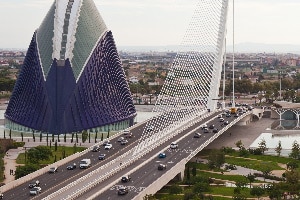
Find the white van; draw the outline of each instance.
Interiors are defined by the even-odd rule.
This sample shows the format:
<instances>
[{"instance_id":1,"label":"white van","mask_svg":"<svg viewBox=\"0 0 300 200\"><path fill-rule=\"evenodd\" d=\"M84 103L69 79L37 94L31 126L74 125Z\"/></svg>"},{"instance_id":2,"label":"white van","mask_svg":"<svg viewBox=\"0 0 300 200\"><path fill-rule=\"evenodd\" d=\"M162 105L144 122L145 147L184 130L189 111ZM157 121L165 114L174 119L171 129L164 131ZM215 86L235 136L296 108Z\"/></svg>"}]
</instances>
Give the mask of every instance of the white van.
<instances>
[{"instance_id":1,"label":"white van","mask_svg":"<svg viewBox=\"0 0 300 200\"><path fill-rule=\"evenodd\" d=\"M81 169L87 168L91 166L91 159L83 159L80 161L80 165L79 165Z\"/></svg>"}]
</instances>

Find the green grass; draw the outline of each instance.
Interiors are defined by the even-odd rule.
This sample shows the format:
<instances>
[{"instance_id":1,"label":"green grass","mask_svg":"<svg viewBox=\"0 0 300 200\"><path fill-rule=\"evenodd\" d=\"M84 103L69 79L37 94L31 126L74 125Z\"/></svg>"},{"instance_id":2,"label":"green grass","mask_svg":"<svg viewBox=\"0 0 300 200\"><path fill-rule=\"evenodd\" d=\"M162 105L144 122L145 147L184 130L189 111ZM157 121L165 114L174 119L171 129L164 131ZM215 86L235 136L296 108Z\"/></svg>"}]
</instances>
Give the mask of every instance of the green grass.
<instances>
[{"instance_id":1,"label":"green grass","mask_svg":"<svg viewBox=\"0 0 300 200\"><path fill-rule=\"evenodd\" d=\"M51 164L54 163L55 157L56 154L56 161L61 160L63 157L63 150L65 150L65 153L66 157L72 155L74 152L74 147L59 146L57 147L57 151L55 151L55 147L53 146L52 145L51 150L53 155L52 156L49 160L44 160L39 163L43 165L47 164ZM25 153L21 153L17 158L16 163L19 164L25 164ZM76 147L76 152L80 152L86 149L85 147Z\"/></svg>"},{"instance_id":2,"label":"green grass","mask_svg":"<svg viewBox=\"0 0 300 200\"><path fill-rule=\"evenodd\" d=\"M271 170L282 170L285 168L280 168L282 167L278 166L277 162L269 161L256 160L252 160L245 158L230 157L226 157L225 160L226 163L235 165L252 169L260 171L265 171L263 170L267 167Z\"/></svg>"},{"instance_id":3,"label":"green grass","mask_svg":"<svg viewBox=\"0 0 300 200\"><path fill-rule=\"evenodd\" d=\"M200 176L210 178L208 177L212 178L219 179L226 181L233 181L235 182L244 181L248 182L246 178L244 177L246 176L240 175L228 175L208 172L200 171L202 172L198 172L197 175ZM260 183L262 181L256 180L254 181Z\"/></svg>"},{"instance_id":4,"label":"green grass","mask_svg":"<svg viewBox=\"0 0 300 200\"><path fill-rule=\"evenodd\" d=\"M4 160L3 159L5 155L4 153L0 153L1 160L0 161L0 170L1 168L0 173L0 182L3 182L4 178Z\"/></svg>"}]
</instances>

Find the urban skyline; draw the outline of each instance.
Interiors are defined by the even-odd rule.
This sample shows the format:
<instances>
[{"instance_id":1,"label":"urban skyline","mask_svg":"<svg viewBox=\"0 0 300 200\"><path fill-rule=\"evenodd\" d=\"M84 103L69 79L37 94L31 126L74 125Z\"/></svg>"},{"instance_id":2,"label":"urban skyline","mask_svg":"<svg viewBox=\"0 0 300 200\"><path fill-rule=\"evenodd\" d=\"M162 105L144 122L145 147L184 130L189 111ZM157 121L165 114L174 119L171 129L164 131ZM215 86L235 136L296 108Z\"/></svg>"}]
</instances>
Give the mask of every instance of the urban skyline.
<instances>
[{"instance_id":1,"label":"urban skyline","mask_svg":"<svg viewBox=\"0 0 300 200\"><path fill-rule=\"evenodd\" d=\"M197 3L202 2L198 0L192 0L188 2L181 0L152 1L146 0L142 2L135 0L118 0L114 1L104 0L94 0L96 5L107 25L112 32L115 38L117 46L157 46L180 45ZM299 14L296 9L300 7L300 2L296 0L235 0L235 43L240 45L251 43L253 48L253 44L258 44L294 45L291 51L295 51L300 43L300 28L295 21L299 18ZM24 1L18 0L11 1L7 0L0 1L0 20L1 24L4 28L0 30L0 48L22 48L26 49L35 29L37 29L49 7L54 2L51 0L28 0ZM232 1L229 1L228 29L227 42L229 49L232 42ZM275 52L281 49L281 47L274 50ZM23 22L28 20L30 23Z\"/></svg>"}]
</instances>

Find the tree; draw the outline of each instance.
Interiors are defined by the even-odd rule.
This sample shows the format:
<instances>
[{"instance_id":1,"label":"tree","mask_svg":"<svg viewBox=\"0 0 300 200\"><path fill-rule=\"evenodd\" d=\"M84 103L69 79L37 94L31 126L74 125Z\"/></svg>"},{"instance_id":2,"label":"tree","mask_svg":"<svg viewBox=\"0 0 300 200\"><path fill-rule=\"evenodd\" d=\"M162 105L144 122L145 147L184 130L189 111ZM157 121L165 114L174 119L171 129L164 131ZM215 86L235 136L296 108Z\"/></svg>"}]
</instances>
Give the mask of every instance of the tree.
<instances>
[{"instance_id":1,"label":"tree","mask_svg":"<svg viewBox=\"0 0 300 200\"><path fill-rule=\"evenodd\" d=\"M262 139L260 143L259 142L258 147L261 151L263 155L264 153L264 152L268 150L268 148L267 148L265 139Z\"/></svg>"},{"instance_id":2,"label":"tree","mask_svg":"<svg viewBox=\"0 0 300 200\"><path fill-rule=\"evenodd\" d=\"M263 188L259 187L254 187L250 190L250 194L254 196L257 196L258 200L259 198L259 197L263 195L265 192Z\"/></svg>"},{"instance_id":3,"label":"tree","mask_svg":"<svg viewBox=\"0 0 300 200\"><path fill-rule=\"evenodd\" d=\"M15 179L18 179L29 174L38 170L39 168L39 166L35 164L30 164L32 163L28 164L27 164L23 166L17 166L16 168L15 175Z\"/></svg>"},{"instance_id":4,"label":"tree","mask_svg":"<svg viewBox=\"0 0 300 200\"><path fill-rule=\"evenodd\" d=\"M42 140L42 132L40 132L40 143Z\"/></svg>"},{"instance_id":5,"label":"tree","mask_svg":"<svg viewBox=\"0 0 300 200\"><path fill-rule=\"evenodd\" d=\"M97 136L98 132L96 130L95 137L95 144L97 141Z\"/></svg>"},{"instance_id":6,"label":"tree","mask_svg":"<svg viewBox=\"0 0 300 200\"><path fill-rule=\"evenodd\" d=\"M11 130L10 128L9 134L10 140L11 138Z\"/></svg>"},{"instance_id":7,"label":"tree","mask_svg":"<svg viewBox=\"0 0 300 200\"><path fill-rule=\"evenodd\" d=\"M216 168L220 168L225 162L225 156L224 152L223 152L220 150L213 150L209 155L208 160L208 164L211 169Z\"/></svg>"},{"instance_id":8,"label":"tree","mask_svg":"<svg viewBox=\"0 0 300 200\"><path fill-rule=\"evenodd\" d=\"M243 146L242 141L240 140L236 142L235 144L240 150Z\"/></svg>"},{"instance_id":9,"label":"tree","mask_svg":"<svg viewBox=\"0 0 300 200\"><path fill-rule=\"evenodd\" d=\"M34 131L32 132L33 140L35 143L35 136Z\"/></svg>"},{"instance_id":10,"label":"tree","mask_svg":"<svg viewBox=\"0 0 300 200\"><path fill-rule=\"evenodd\" d=\"M6 139L5 130L4 131L4 139Z\"/></svg>"},{"instance_id":11,"label":"tree","mask_svg":"<svg viewBox=\"0 0 300 200\"><path fill-rule=\"evenodd\" d=\"M88 135L89 141L90 144L90 138L91 140L90 135L90 131L88 131Z\"/></svg>"},{"instance_id":12,"label":"tree","mask_svg":"<svg viewBox=\"0 0 300 200\"><path fill-rule=\"evenodd\" d=\"M201 193L210 191L210 187L208 182L196 182L198 183L194 184L193 188L193 192L196 194L201 194Z\"/></svg>"},{"instance_id":13,"label":"tree","mask_svg":"<svg viewBox=\"0 0 300 200\"><path fill-rule=\"evenodd\" d=\"M298 164L299 163L295 161L291 161L286 164L287 165L287 169L289 170L293 170L299 167Z\"/></svg>"},{"instance_id":14,"label":"tree","mask_svg":"<svg viewBox=\"0 0 300 200\"><path fill-rule=\"evenodd\" d=\"M55 140L55 151L57 151L57 140Z\"/></svg>"},{"instance_id":15,"label":"tree","mask_svg":"<svg viewBox=\"0 0 300 200\"><path fill-rule=\"evenodd\" d=\"M84 144L87 139L88 137L88 133L85 129L82 133L82 141Z\"/></svg>"},{"instance_id":16,"label":"tree","mask_svg":"<svg viewBox=\"0 0 300 200\"><path fill-rule=\"evenodd\" d=\"M192 170L192 174L194 178L197 174L197 169L195 165L193 165Z\"/></svg>"},{"instance_id":17,"label":"tree","mask_svg":"<svg viewBox=\"0 0 300 200\"><path fill-rule=\"evenodd\" d=\"M299 153L300 155L300 147L296 140L293 142L292 151L289 155L289 157L296 159L299 159L300 157Z\"/></svg>"},{"instance_id":18,"label":"tree","mask_svg":"<svg viewBox=\"0 0 300 200\"><path fill-rule=\"evenodd\" d=\"M101 140L102 142L104 138L102 137L104 137L102 132L101 136Z\"/></svg>"},{"instance_id":19,"label":"tree","mask_svg":"<svg viewBox=\"0 0 300 200\"><path fill-rule=\"evenodd\" d=\"M23 133L22 131L21 133L21 137L22 139L21 139L23 143Z\"/></svg>"},{"instance_id":20,"label":"tree","mask_svg":"<svg viewBox=\"0 0 300 200\"><path fill-rule=\"evenodd\" d=\"M252 184L255 180L255 175L254 175L250 173L251 174L249 174L245 177L249 180L250 188L252 187Z\"/></svg>"},{"instance_id":21,"label":"tree","mask_svg":"<svg viewBox=\"0 0 300 200\"><path fill-rule=\"evenodd\" d=\"M172 184L169 189L170 194L178 194L182 193L182 189L179 185L175 184Z\"/></svg>"},{"instance_id":22,"label":"tree","mask_svg":"<svg viewBox=\"0 0 300 200\"><path fill-rule=\"evenodd\" d=\"M64 141L66 144L66 132L64 135Z\"/></svg>"},{"instance_id":23,"label":"tree","mask_svg":"<svg viewBox=\"0 0 300 200\"><path fill-rule=\"evenodd\" d=\"M276 152L278 157L279 156L280 156L282 150L281 141L279 140L278 144L275 149Z\"/></svg>"},{"instance_id":24,"label":"tree","mask_svg":"<svg viewBox=\"0 0 300 200\"><path fill-rule=\"evenodd\" d=\"M52 155L52 153L50 149L44 146L37 146L37 147L29 149L27 152L28 161L31 163L37 164L42 160L49 160Z\"/></svg>"}]
</instances>

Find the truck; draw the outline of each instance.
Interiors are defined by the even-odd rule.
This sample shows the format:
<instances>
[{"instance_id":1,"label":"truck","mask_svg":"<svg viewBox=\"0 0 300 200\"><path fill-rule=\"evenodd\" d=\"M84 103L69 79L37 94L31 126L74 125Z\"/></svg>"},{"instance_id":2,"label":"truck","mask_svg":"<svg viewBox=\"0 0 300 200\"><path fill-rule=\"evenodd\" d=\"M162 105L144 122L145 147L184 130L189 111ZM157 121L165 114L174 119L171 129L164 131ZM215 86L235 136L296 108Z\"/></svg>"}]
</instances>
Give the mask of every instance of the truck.
<instances>
[{"instance_id":1,"label":"truck","mask_svg":"<svg viewBox=\"0 0 300 200\"><path fill-rule=\"evenodd\" d=\"M90 167L91 165L91 159L82 159L80 162L80 166L79 164L80 169L84 169Z\"/></svg>"},{"instance_id":2,"label":"truck","mask_svg":"<svg viewBox=\"0 0 300 200\"><path fill-rule=\"evenodd\" d=\"M233 107L230 109L230 113L232 114L236 114L237 112L237 108Z\"/></svg>"}]
</instances>

